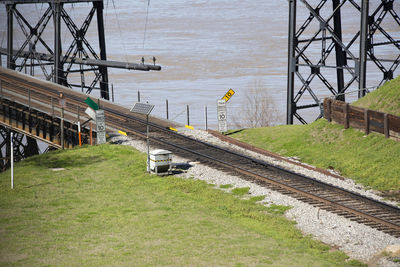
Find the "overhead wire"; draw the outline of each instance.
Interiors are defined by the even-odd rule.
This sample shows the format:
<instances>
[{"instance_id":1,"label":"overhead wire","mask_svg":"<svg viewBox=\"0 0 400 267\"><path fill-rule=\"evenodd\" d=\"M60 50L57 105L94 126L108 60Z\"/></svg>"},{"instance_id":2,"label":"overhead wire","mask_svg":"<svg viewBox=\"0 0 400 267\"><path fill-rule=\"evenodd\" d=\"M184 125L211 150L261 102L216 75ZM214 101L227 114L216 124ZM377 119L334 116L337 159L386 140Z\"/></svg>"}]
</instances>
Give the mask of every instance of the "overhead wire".
<instances>
[{"instance_id":1,"label":"overhead wire","mask_svg":"<svg viewBox=\"0 0 400 267\"><path fill-rule=\"evenodd\" d=\"M122 32L121 29L120 23L116 12L116 9L114 0L112 0L113 8L114 8L114 12L118 27L120 38L120 40L122 44L124 51L125 55L125 59L127 63L128 61L127 52L124 41L123 40L121 32Z\"/></svg>"},{"instance_id":2,"label":"overhead wire","mask_svg":"<svg viewBox=\"0 0 400 267\"><path fill-rule=\"evenodd\" d=\"M146 15L145 26L143 40L142 49L144 49L146 36L147 28L148 20L149 12L150 0L148 0L147 7Z\"/></svg>"}]
</instances>

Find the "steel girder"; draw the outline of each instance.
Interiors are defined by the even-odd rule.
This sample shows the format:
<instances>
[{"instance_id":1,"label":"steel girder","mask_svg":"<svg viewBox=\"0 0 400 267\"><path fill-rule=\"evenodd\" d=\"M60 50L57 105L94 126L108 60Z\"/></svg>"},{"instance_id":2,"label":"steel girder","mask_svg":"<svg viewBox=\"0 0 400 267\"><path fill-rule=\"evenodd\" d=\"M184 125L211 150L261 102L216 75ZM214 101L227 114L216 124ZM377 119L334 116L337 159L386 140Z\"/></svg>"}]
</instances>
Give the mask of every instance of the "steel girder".
<instances>
[{"instance_id":1,"label":"steel girder","mask_svg":"<svg viewBox=\"0 0 400 267\"><path fill-rule=\"evenodd\" d=\"M30 74L34 74L34 67L39 65L47 81L52 79L56 83L71 87L78 87L90 94L94 88L100 90L100 96L105 99L109 99L108 76L107 67L101 66L91 66L85 69L82 64L73 63L67 59L78 57L82 59L93 59L106 61L106 52L104 28L103 15L103 1L5 1L0 1L6 3L8 27L7 61L7 67L21 71L25 68L30 67ZM81 27L77 26L62 5L77 2L93 2L93 5ZM17 4L36 3L45 2L49 5L35 25L31 25L28 21L17 8ZM97 13L97 18L100 56L97 54L85 36L95 13ZM25 37L23 44L18 48L16 53L14 53L13 33L13 20L14 16ZM73 39L64 56L62 55L61 38L61 21L64 22ZM37 48L39 44L44 47L45 51L52 56L52 60L53 66L51 72L45 67L49 63L44 63L37 55L38 53ZM51 18L53 18L54 28L54 42L50 46L42 37ZM75 84L68 82L68 75L74 72L79 72L81 77L81 84ZM88 72L94 73L94 77L92 81L84 74ZM23 58L18 62L16 59Z\"/></svg>"},{"instance_id":2,"label":"steel girder","mask_svg":"<svg viewBox=\"0 0 400 267\"><path fill-rule=\"evenodd\" d=\"M308 122L299 114L298 110L320 107L320 112L318 112L317 119L322 116L322 112L320 100L317 82L327 89L322 96L331 95L340 100L345 101L345 93L354 83L358 83L358 97L364 96L366 92L367 61L372 61L382 73L382 79L372 86L378 86L393 78L393 74L400 64L400 41L395 39L381 24L385 16L394 19L396 25L400 26L400 18L393 8L394 0L382 0L373 12L369 13L370 8L368 0L361 0L361 6L354 0L319 0L317 5L310 4L311 0L299 0L309 14L299 28L297 28L298 16L297 0L289 0L289 25L288 48L288 72L287 95L287 124L293 124L296 117L303 124ZM342 18L343 8L352 9L360 16L360 29L352 37L345 41L342 36L342 22L347 17ZM397 53L393 59L381 59L374 49L389 45L396 48ZM378 33L384 37L385 41L374 42L374 38ZM318 56L310 50L315 49L316 44L321 48ZM317 30L310 34L311 26L317 26ZM328 2L332 3L330 11ZM305 97L306 91L310 96ZM334 69L337 74L331 73ZM390 63L389 67L384 65ZM331 78L336 75L336 79Z\"/></svg>"}]
</instances>

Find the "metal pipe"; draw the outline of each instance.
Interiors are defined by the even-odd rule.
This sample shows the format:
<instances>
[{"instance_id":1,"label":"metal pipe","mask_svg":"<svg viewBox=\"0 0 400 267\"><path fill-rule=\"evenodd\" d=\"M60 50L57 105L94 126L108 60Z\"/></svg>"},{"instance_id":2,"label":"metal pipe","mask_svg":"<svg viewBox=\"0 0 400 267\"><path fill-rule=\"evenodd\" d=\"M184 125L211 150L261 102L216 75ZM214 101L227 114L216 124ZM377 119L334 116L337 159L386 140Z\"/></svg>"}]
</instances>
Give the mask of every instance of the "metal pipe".
<instances>
[{"instance_id":1,"label":"metal pipe","mask_svg":"<svg viewBox=\"0 0 400 267\"><path fill-rule=\"evenodd\" d=\"M140 91L138 89L137 101L140 102Z\"/></svg>"},{"instance_id":2,"label":"metal pipe","mask_svg":"<svg viewBox=\"0 0 400 267\"><path fill-rule=\"evenodd\" d=\"M145 71L160 71L162 66L156 65L142 64L116 61L85 58L73 57L68 57L65 59L65 63L80 64L87 66L102 66L112 68L116 68L132 70ZM32 56L37 60L46 61L53 61L53 55L46 53L36 53ZM30 55L29 51L23 51L18 54L18 57L24 58ZM0 48L0 54L8 55L7 49ZM13 55L17 55L18 51L13 49ZM36 64L34 65L43 65L47 63L41 64ZM75 70L75 72L80 72L80 70ZM49 63L49 64L53 65L53 63ZM74 72L72 69L70 72ZM86 71L84 68L83 71ZM91 70L93 69L86 69Z\"/></svg>"},{"instance_id":3,"label":"metal pipe","mask_svg":"<svg viewBox=\"0 0 400 267\"><path fill-rule=\"evenodd\" d=\"M293 119L295 111L294 94L294 74L296 69L295 54L295 49L297 45L295 41L296 37L295 35L296 31L296 0L289 0L289 23L288 46L288 69L287 92L287 113L286 124L293 124Z\"/></svg>"}]
</instances>

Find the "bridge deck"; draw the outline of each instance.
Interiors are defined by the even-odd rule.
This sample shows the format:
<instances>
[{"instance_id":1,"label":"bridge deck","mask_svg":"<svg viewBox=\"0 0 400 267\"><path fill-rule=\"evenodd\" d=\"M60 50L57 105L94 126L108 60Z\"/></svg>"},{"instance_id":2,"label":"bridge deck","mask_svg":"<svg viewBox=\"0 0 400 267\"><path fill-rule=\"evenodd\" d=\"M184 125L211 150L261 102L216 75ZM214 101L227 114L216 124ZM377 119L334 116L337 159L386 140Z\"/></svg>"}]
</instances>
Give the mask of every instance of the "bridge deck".
<instances>
[{"instance_id":1,"label":"bridge deck","mask_svg":"<svg viewBox=\"0 0 400 267\"><path fill-rule=\"evenodd\" d=\"M87 106L84 101L89 95L78 92L71 89L18 72L0 67L0 94L1 98L20 104L29 109L29 108L57 119L61 119L60 93L62 93L65 100L65 108L64 116L65 120L71 123L71 130L76 131L78 119L78 112L81 124L90 118L84 112ZM133 113L127 108L109 101L90 96L102 108L137 117L144 118L143 115ZM179 127L176 123L152 116L149 117L150 122L166 127ZM3 118L3 125L8 124L9 127L13 127L12 123ZM114 131L119 129L112 129L108 128L107 131ZM43 139L43 136L36 135L38 139ZM107 124L107 114L106 116L106 126Z\"/></svg>"}]
</instances>

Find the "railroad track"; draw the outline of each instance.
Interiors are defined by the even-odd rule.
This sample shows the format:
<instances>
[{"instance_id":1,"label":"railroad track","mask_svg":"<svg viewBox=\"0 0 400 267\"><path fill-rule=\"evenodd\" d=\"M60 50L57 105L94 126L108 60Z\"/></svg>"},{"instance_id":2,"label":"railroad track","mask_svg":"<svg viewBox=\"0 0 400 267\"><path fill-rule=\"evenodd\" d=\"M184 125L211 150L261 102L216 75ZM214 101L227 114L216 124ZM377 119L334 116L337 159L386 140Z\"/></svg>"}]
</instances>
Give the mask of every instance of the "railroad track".
<instances>
[{"instance_id":1,"label":"railroad track","mask_svg":"<svg viewBox=\"0 0 400 267\"><path fill-rule=\"evenodd\" d=\"M239 175L246 179L320 208L345 217L389 234L396 237L400 237L400 208L383 203L303 175L298 174L239 153L235 151L202 142L169 130L166 127L165 121L152 119L150 123L150 136L152 143L156 143L160 146L173 152L178 155L224 171L232 174ZM86 107L83 101L88 96L55 85L42 82L29 82L20 77L10 76L0 72L0 78L4 90L10 90L27 95L29 90L30 97L42 101L51 101L51 98L57 98L61 90L67 101L67 109L71 112L77 112L78 108L83 113ZM146 126L146 121L143 116L136 116L127 109L102 100L101 107L105 111L107 127L124 131L139 138L145 138Z\"/></svg>"}]
</instances>

